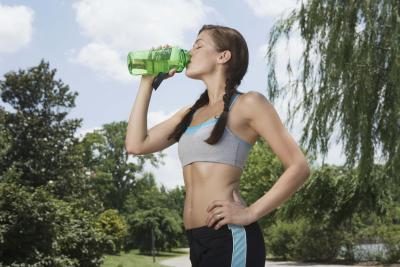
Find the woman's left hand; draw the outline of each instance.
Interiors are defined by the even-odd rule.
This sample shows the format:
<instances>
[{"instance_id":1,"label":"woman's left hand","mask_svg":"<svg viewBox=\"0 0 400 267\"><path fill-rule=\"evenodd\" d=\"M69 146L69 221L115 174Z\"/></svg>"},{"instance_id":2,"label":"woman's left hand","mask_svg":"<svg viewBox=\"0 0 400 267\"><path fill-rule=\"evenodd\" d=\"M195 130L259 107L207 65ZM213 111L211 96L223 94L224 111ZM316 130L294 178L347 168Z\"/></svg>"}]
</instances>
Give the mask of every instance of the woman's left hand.
<instances>
[{"instance_id":1,"label":"woman's left hand","mask_svg":"<svg viewBox=\"0 0 400 267\"><path fill-rule=\"evenodd\" d=\"M219 229L222 225L228 224L247 225L255 221L254 217L249 207L247 207L240 202L236 201L220 200L215 200L208 206L207 210L208 214L206 223L209 228L217 222L217 223L214 227L215 230Z\"/></svg>"}]
</instances>

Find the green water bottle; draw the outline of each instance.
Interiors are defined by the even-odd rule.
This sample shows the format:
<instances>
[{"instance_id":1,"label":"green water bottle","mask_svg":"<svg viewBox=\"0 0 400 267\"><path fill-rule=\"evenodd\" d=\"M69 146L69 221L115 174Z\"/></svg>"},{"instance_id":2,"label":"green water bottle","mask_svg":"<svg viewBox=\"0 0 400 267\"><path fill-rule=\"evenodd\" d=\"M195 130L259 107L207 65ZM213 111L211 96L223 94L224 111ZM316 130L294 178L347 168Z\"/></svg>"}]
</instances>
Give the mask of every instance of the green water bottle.
<instances>
[{"instance_id":1,"label":"green water bottle","mask_svg":"<svg viewBox=\"0 0 400 267\"><path fill-rule=\"evenodd\" d=\"M189 51L176 46L174 47L162 48L153 50L135 51L129 52L127 58L128 68L129 72L133 75L156 75L155 81L153 83L153 88L157 89L163 79L167 76L169 71L174 68L176 69L176 72L182 72L187 65L190 60L190 56Z\"/></svg>"}]
</instances>

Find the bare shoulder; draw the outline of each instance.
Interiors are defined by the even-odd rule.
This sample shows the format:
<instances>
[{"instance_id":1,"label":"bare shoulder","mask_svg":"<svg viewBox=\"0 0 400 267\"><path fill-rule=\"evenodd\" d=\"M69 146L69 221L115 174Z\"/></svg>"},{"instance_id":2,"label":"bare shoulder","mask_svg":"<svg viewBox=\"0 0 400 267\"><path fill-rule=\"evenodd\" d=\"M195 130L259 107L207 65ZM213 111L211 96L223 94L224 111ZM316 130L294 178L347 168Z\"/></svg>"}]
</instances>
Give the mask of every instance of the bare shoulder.
<instances>
[{"instance_id":1,"label":"bare shoulder","mask_svg":"<svg viewBox=\"0 0 400 267\"><path fill-rule=\"evenodd\" d=\"M260 115L260 112L264 112L268 110L272 111L274 110L273 106L267 98L261 93L257 91L251 91L247 92L242 94L244 95L241 95L241 114L242 114L247 118L245 119L251 120L253 116L258 115L256 114Z\"/></svg>"},{"instance_id":2,"label":"bare shoulder","mask_svg":"<svg viewBox=\"0 0 400 267\"><path fill-rule=\"evenodd\" d=\"M254 104L257 102L267 102L269 103L268 99L261 93L257 91L249 91L247 92L242 94L243 102L245 102L247 104Z\"/></svg>"}]
</instances>

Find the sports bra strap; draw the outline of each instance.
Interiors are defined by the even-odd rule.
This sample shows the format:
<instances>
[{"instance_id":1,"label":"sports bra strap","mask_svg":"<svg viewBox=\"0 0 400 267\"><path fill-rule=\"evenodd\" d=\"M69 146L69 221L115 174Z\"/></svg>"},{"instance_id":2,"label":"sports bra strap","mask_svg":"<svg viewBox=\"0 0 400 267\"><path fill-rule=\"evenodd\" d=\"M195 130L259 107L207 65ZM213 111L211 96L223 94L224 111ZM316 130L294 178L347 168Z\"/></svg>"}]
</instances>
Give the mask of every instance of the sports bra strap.
<instances>
[{"instance_id":1,"label":"sports bra strap","mask_svg":"<svg viewBox=\"0 0 400 267\"><path fill-rule=\"evenodd\" d=\"M239 94L235 94L232 100L231 99L231 103L229 109L230 111L231 109L233 104L236 100Z\"/></svg>"}]
</instances>

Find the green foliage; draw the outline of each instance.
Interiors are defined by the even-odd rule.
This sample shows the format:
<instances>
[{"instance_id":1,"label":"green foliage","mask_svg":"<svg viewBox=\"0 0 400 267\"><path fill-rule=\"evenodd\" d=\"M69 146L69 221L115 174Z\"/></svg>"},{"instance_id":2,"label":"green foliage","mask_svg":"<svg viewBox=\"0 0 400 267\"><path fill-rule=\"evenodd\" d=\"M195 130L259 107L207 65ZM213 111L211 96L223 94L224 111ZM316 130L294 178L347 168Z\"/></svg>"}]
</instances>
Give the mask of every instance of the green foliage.
<instances>
[{"instance_id":1,"label":"green foliage","mask_svg":"<svg viewBox=\"0 0 400 267\"><path fill-rule=\"evenodd\" d=\"M303 134L300 143L306 145L307 152L315 155L320 151L324 157L328 154L329 141L334 132L338 132L337 141L343 142L346 159L346 168L356 166L359 179L359 187L356 193L360 195L369 195L370 199L358 197L360 210L383 210L381 204L387 201L388 194L380 194L379 190L375 190L377 183L380 189L394 182L399 184L400 158L400 129L399 125L400 117L400 52L400 23L399 14L400 2L396 0L378 0L364 1L312 0L302 4L300 10L295 10L287 17L276 23L271 31L267 56L269 61L268 80L269 97L273 100L282 94L290 93L295 96L301 96L302 99L290 99L294 104L290 106L290 119L293 123L295 114L301 114L304 121ZM285 36L289 39L290 33L297 28L305 45L301 60L302 68L298 78L282 88L278 86L275 73L275 48L280 37ZM385 164L387 175L384 182L377 182L373 172L376 155L380 155ZM291 70L290 61L287 70Z\"/></svg>"},{"instance_id":2,"label":"green foliage","mask_svg":"<svg viewBox=\"0 0 400 267\"><path fill-rule=\"evenodd\" d=\"M95 228L95 217L89 213L66 202L56 199L44 189L40 187L31 192L27 191L23 186L7 183L0 183L0 258L2 264L37 264L41 266L101 266L101 256L105 246L105 236Z\"/></svg>"},{"instance_id":3,"label":"green foliage","mask_svg":"<svg viewBox=\"0 0 400 267\"><path fill-rule=\"evenodd\" d=\"M5 123L5 119L6 113L3 107L0 106L0 159L4 157L6 153L9 148L10 144L9 139L10 141L10 138L6 130Z\"/></svg>"},{"instance_id":4,"label":"green foliage","mask_svg":"<svg viewBox=\"0 0 400 267\"><path fill-rule=\"evenodd\" d=\"M352 216L353 212L356 208L358 201L355 200L355 192L358 185L357 176L352 172L347 170L343 167L324 165L324 166L312 172L312 174L305 184L302 190L291 199L289 200L287 205L282 210L286 218L293 218L306 217L314 223L330 224L334 227L337 227L348 218ZM370 196L362 196L366 198Z\"/></svg>"},{"instance_id":5,"label":"green foliage","mask_svg":"<svg viewBox=\"0 0 400 267\"><path fill-rule=\"evenodd\" d=\"M301 227L303 226L301 221L294 223L290 223L283 221L277 221L277 222L267 228L266 227L265 236L266 236L265 240L266 244L267 252L272 253L276 257L285 260L291 259L293 256L293 252L298 242L301 237Z\"/></svg>"},{"instance_id":6,"label":"green foliage","mask_svg":"<svg viewBox=\"0 0 400 267\"><path fill-rule=\"evenodd\" d=\"M154 175L150 173L146 173L141 179L138 179L136 185L129 197L134 198L135 203L134 206L124 206L126 212L131 213L135 212L139 209L146 210L153 208L157 206L161 207L168 207L167 205L169 201L168 196L166 192L162 193L158 187L156 183Z\"/></svg>"},{"instance_id":7,"label":"green foliage","mask_svg":"<svg viewBox=\"0 0 400 267\"><path fill-rule=\"evenodd\" d=\"M118 210L109 209L104 211L104 212L100 214L96 224L99 229L105 234L108 240L107 244L109 244L109 248L106 252L110 254L114 254L118 252L123 249L124 242L126 237L128 233L128 227L123 217L119 215Z\"/></svg>"},{"instance_id":8,"label":"green foliage","mask_svg":"<svg viewBox=\"0 0 400 267\"><path fill-rule=\"evenodd\" d=\"M122 121L103 125L101 129L95 130L94 132L86 134L81 143L83 158L83 163L87 170L92 176L91 180L94 189L97 193L103 199L105 208L116 209L122 211L125 201L134 188L139 174L143 171L143 167L145 160L149 160L151 164L155 165L159 164L159 157L152 154L147 155L135 156L136 163L128 159L129 155L126 153L124 145L127 125L126 121ZM160 157L164 156L160 153Z\"/></svg>"},{"instance_id":9,"label":"green foliage","mask_svg":"<svg viewBox=\"0 0 400 267\"><path fill-rule=\"evenodd\" d=\"M364 260L375 261L379 261L383 263L394 263L400 260L400 224L393 223L393 219L400 214L395 214L397 208L395 206L390 210L394 213L385 217L380 217L375 214L365 214L361 216L359 215L354 216L352 223L352 227L358 228L347 238L353 242L346 246L348 250L356 250L355 253L348 253L347 257L351 260L359 260L361 257ZM383 246L373 252L366 251L359 247L360 244L376 244L376 246Z\"/></svg>"},{"instance_id":10,"label":"green foliage","mask_svg":"<svg viewBox=\"0 0 400 267\"><path fill-rule=\"evenodd\" d=\"M385 256L384 262L387 263L397 262L400 261L400 225L398 224L396 225L381 225L378 229L378 235L382 240L382 242L387 250L387 254Z\"/></svg>"},{"instance_id":11,"label":"green foliage","mask_svg":"<svg viewBox=\"0 0 400 267\"><path fill-rule=\"evenodd\" d=\"M0 155L0 176L12 169L20 174L17 182L21 184L34 187L46 185L48 182L52 182L54 192L61 197L73 194L77 194L82 186L82 166L79 152L76 145L78 141L74 136L74 132L80 126L81 120L66 120L68 109L74 107L76 93L69 92L69 87L60 80L55 80L56 70L49 70L49 64L42 61L38 66L16 72L9 72L4 75L5 79L0 81L0 94L2 101L10 105L12 109L10 112L1 110L1 119L5 126L0 129L1 138L5 138L7 145L2 147Z\"/></svg>"},{"instance_id":12,"label":"green foliage","mask_svg":"<svg viewBox=\"0 0 400 267\"><path fill-rule=\"evenodd\" d=\"M117 256L115 255L106 255L104 259L104 264L102 264L102 267L166 267L165 265L161 265L158 263L171 257L175 257L182 256L187 253L177 250L172 251L174 252L165 252L158 254L156 258L156 262L153 262L153 258L152 255L142 255L139 251L135 249L128 252L121 252L121 254Z\"/></svg>"},{"instance_id":13,"label":"green foliage","mask_svg":"<svg viewBox=\"0 0 400 267\"><path fill-rule=\"evenodd\" d=\"M135 230L147 228L134 228L135 218L140 217L141 213L157 206L162 210L154 210L157 249L168 249L184 243L182 236L183 225L180 215L183 211L184 189L177 188L168 192L163 186L160 190L156 185L152 174L141 174L146 159L155 167L164 154L157 157L152 154L134 157L135 163L129 159L124 147L127 123L119 122L103 125L101 129L86 135L82 141L73 137L82 120L66 120L68 110L74 106L75 98L77 94L69 91L69 87L60 80L55 80L56 70L51 70L48 63L42 61L38 66L25 70L4 74L5 79L0 82L0 95L2 101L12 107L7 110L0 106L0 257L3 264L14 266L29 266L33 264L40 266L100 266L103 252L117 253L127 245L139 243L141 232ZM119 212L131 215L130 234L131 240L125 238L128 233L128 226ZM136 180L141 176L145 177L136 185ZM103 206L110 209L103 212Z\"/></svg>"},{"instance_id":14,"label":"green foliage","mask_svg":"<svg viewBox=\"0 0 400 267\"><path fill-rule=\"evenodd\" d=\"M152 246L152 231L153 231L155 242L155 246L158 251L163 250L170 250L173 248L178 246L180 238L182 234L182 220L180 215L176 211L165 208L158 207L154 207L147 210L140 210L131 215L128 216L128 222L130 226L130 233L134 243L133 246L139 248L141 252L150 253Z\"/></svg>"},{"instance_id":15,"label":"green foliage","mask_svg":"<svg viewBox=\"0 0 400 267\"><path fill-rule=\"evenodd\" d=\"M134 190L128 197L124 207L125 212L124 214L127 219L129 226L129 236L127 248L140 248L140 251L147 253L151 250L151 230L153 227L155 239L155 245L157 250L170 249L187 244L186 236L183 233L184 228L181 216L183 209L184 190L178 187L172 190L168 191L164 188L159 189L152 174L148 173L143 178L138 180Z\"/></svg>"},{"instance_id":16,"label":"green foliage","mask_svg":"<svg viewBox=\"0 0 400 267\"><path fill-rule=\"evenodd\" d=\"M341 245L341 239L342 237L340 231L330 228L325 225L315 223L311 223L305 219L299 219L293 222L287 222L279 221L267 230L266 235L267 250L270 249L271 253L286 260L319 261L330 261L335 259L339 253Z\"/></svg>"},{"instance_id":17,"label":"green foliage","mask_svg":"<svg viewBox=\"0 0 400 267\"><path fill-rule=\"evenodd\" d=\"M278 179L283 172L283 167L280 161L272 151L265 139L259 138L256 142L251 150L241 177L240 184L240 193L247 204L250 205L265 194ZM276 211L261 219L261 224L264 225L271 224L274 219L274 215Z\"/></svg>"},{"instance_id":18,"label":"green foliage","mask_svg":"<svg viewBox=\"0 0 400 267\"><path fill-rule=\"evenodd\" d=\"M329 226L321 224L315 224L305 223L301 233L301 238L298 243L295 251L294 259L306 261L331 261L335 259L339 253L341 245L341 241L342 237L340 231L334 228L330 228Z\"/></svg>"}]
</instances>

